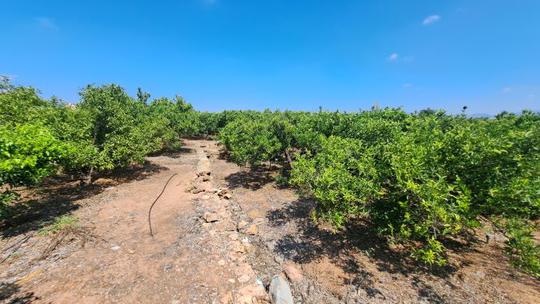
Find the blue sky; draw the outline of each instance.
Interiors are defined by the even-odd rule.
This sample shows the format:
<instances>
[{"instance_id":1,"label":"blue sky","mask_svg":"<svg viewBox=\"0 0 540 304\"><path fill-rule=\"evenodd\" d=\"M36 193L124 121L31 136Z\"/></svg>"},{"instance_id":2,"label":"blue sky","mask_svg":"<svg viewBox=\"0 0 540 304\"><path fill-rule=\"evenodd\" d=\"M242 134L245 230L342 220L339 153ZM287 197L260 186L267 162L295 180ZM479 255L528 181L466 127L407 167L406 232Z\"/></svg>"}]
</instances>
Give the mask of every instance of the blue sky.
<instances>
[{"instance_id":1,"label":"blue sky","mask_svg":"<svg viewBox=\"0 0 540 304\"><path fill-rule=\"evenodd\" d=\"M78 101L78 91L87 84L119 83L133 95L137 87L142 87L155 97L181 95L201 110L246 109L270 109L315 110L320 107L350 111L369 108L375 104L382 106L400 106L409 111L432 107L457 112L466 104L472 113L495 113L503 110L540 109L540 0L415 1L275 0L271 1L243 0L110 1L10 1L0 0L0 74L11 76L16 83L36 86L46 97L54 95L71 102Z\"/></svg>"}]
</instances>

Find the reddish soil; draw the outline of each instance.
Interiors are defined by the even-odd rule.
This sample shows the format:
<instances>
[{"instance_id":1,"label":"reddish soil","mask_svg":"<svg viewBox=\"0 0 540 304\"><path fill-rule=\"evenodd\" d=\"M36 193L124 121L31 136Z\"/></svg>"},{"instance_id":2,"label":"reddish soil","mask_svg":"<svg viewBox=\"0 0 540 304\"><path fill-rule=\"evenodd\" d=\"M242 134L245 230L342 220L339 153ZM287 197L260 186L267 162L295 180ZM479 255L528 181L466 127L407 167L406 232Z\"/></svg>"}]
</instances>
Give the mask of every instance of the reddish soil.
<instances>
[{"instance_id":1,"label":"reddish soil","mask_svg":"<svg viewBox=\"0 0 540 304\"><path fill-rule=\"evenodd\" d=\"M0 302L16 303L263 303L269 300L261 283L267 287L272 277L286 269L296 303L303 303L536 303L540 297L540 282L512 268L502 250L500 239L490 243L478 242L468 246L454 245L450 255L450 266L443 269L426 269L415 264L408 256L377 238L367 225L350 226L339 233L310 220L309 213L314 205L312 201L301 199L292 190L279 188L274 181L275 172L247 170L223 159L215 142L203 140L186 140L184 149L179 153L150 157L146 166L123 175L98 179L93 187L80 188L76 183L52 182L39 192L27 194L39 202L23 207L29 220L2 231L0 263ZM79 219L79 225L56 234L46 236L36 233L40 228L61 214L71 214ZM147 210L173 174L172 178L152 212L153 238L149 234Z\"/></svg>"}]
</instances>

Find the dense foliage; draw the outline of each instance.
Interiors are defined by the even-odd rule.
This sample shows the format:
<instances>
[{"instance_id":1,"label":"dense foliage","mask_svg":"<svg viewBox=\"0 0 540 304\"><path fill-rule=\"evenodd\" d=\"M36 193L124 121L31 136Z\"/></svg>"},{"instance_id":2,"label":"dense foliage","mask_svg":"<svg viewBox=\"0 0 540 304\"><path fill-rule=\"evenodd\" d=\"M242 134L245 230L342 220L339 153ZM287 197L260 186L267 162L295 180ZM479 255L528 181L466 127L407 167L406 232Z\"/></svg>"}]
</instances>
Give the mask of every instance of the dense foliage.
<instances>
[{"instance_id":1,"label":"dense foliage","mask_svg":"<svg viewBox=\"0 0 540 304\"><path fill-rule=\"evenodd\" d=\"M149 100L150 95L139 89L136 98L131 97L118 85L89 86L80 91L81 101L75 105L67 104L52 97L49 101L39 96L38 91L30 87L13 86L7 79L1 78L0 86L0 219L9 216L8 208L12 201L17 198L16 192L12 191L13 187L35 185L45 177L63 171L83 177L88 182L92 182L92 177L100 172L121 168L143 162L146 155L165 149L175 149L180 147L180 136L196 136L214 133L217 127L217 114L197 112L179 96L172 100L165 98ZM212 122L209 127L204 122Z\"/></svg>"},{"instance_id":2,"label":"dense foliage","mask_svg":"<svg viewBox=\"0 0 540 304\"><path fill-rule=\"evenodd\" d=\"M414 257L428 264L444 265L446 261L445 239L462 236L480 224L479 218L491 218L507 233L509 250L517 265L539 276L540 247L533 242L531 230L540 213L540 114L525 111L520 115L503 113L492 119L469 118L464 115L454 116L435 111L424 111L410 115L396 108L355 113L323 112L316 113L284 112L241 113L220 131L220 137L235 162L255 165L282 160L291 168L289 182L303 193L316 199L318 203L317 216L325 219L340 227L349 221L360 219L371 221L380 234L392 241L408 245Z\"/></svg>"}]
</instances>

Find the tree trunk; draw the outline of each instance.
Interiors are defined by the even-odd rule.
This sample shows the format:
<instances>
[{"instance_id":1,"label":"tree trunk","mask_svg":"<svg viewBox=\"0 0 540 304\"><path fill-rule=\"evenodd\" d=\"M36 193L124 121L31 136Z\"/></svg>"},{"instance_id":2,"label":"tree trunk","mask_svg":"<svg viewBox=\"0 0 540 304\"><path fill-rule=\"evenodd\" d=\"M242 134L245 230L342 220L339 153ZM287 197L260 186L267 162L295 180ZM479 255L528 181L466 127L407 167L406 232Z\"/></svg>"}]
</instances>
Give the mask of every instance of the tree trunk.
<instances>
[{"instance_id":1,"label":"tree trunk","mask_svg":"<svg viewBox=\"0 0 540 304\"><path fill-rule=\"evenodd\" d=\"M85 184L90 185L92 182L92 177L94 169L94 167L92 166L89 171L86 177Z\"/></svg>"},{"instance_id":2,"label":"tree trunk","mask_svg":"<svg viewBox=\"0 0 540 304\"><path fill-rule=\"evenodd\" d=\"M292 159L291 157L288 149L284 149L286 150L284 151L289 167L292 168Z\"/></svg>"}]
</instances>

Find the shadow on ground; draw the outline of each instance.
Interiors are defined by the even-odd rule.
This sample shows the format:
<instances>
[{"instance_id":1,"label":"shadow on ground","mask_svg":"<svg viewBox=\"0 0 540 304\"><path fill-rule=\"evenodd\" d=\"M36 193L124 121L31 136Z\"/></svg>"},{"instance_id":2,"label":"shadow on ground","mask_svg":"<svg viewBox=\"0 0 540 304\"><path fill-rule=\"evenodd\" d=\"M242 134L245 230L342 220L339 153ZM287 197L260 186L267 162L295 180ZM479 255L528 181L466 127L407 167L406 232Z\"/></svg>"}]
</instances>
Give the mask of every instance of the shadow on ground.
<instances>
[{"instance_id":1,"label":"shadow on ground","mask_svg":"<svg viewBox=\"0 0 540 304\"><path fill-rule=\"evenodd\" d=\"M26 232L38 230L52 222L55 218L72 212L80 207L76 201L94 196L102 192L107 188L131 181L141 180L167 169L149 162L143 164L125 169L108 172L95 177L93 184L88 185L84 184L80 179L76 179L71 176L62 176L46 179L40 187L29 190L22 189L23 196L19 201L4 208L5 219L0 220L0 237L11 237L26 233Z\"/></svg>"},{"instance_id":2,"label":"shadow on ground","mask_svg":"<svg viewBox=\"0 0 540 304\"><path fill-rule=\"evenodd\" d=\"M182 155L187 154L194 153L195 151L194 149L183 147L179 147L181 148L170 150L165 150L156 152L149 155L151 157L161 156L165 156L175 158L181 157Z\"/></svg>"},{"instance_id":3,"label":"shadow on ground","mask_svg":"<svg viewBox=\"0 0 540 304\"><path fill-rule=\"evenodd\" d=\"M20 288L17 284L13 283L5 283L1 282L0 285L0 302L4 303L15 304L22 304L31 303L38 300L40 299L31 292L20 293Z\"/></svg>"},{"instance_id":4,"label":"shadow on ground","mask_svg":"<svg viewBox=\"0 0 540 304\"><path fill-rule=\"evenodd\" d=\"M276 170L270 170L263 168L253 168L247 171L240 171L236 173L231 174L224 179L227 183L227 187L230 189L244 188L252 190L257 190L261 188L267 184L272 182L275 180L274 175Z\"/></svg>"},{"instance_id":5,"label":"shadow on ground","mask_svg":"<svg viewBox=\"0 0 540 304\"><path fill-rule=\"evenodd\" d=\"M284 225L288 222L294 221L297 227L296 232L284 236L276 242L275 251L288 259L300 264L305 264L326 257L336 266L340 268L348 275L343 284L355 286L364 290L369 297L384 297L383 293L375 287L374 280L378 280L377 274L369 272L357 256L362 255L369 257L369 263L375 265L378 271L408 277L420 297L434 303L443 303L444 299L433 290L422 278L431 276L431 275L446 279L456 271L457 267L453 265L436 268L427 268L414 262L406 250L399 250L390 247L387 241L379 237L367 221L357 220L338 231L322 228L311 220L309 215L315 206L314 201L302 199L288 204L282 208L268 212L267 217L271 226L278 227Z\"/></svg>"}]
</instances>

